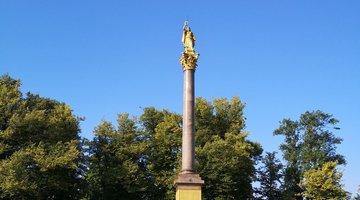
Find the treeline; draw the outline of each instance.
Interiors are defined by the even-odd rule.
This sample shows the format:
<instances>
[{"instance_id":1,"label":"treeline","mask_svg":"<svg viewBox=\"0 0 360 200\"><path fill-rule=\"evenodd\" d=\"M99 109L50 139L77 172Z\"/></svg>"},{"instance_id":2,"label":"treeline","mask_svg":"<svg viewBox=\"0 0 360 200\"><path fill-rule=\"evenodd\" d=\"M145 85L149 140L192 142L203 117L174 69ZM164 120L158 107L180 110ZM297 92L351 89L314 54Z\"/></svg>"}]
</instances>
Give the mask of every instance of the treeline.
<instances>
[{"instance_id":1,"label":"treeline","mask_svg":"<svg viewBox=\"0 0 360 200\"><path fill-rule=\"evenodd\" d=\"M180 170L182 122L182 115L166 110L158 110L152 107L144 108L141 117L130 117L128 113L119 114L117 124L105 121L95 127L93 140L87 140L79 136L81 118L75 116L69 106L60 102L29 93L23 94L20 90L20 81L5 75L0 78L0 199L82 199L107 200L116 199L133 200L142 199L146 200L175 199L173 183ZM252 199L286 200L309 199L350 199L350 194L346 193L341 182L342 174L337 167L346 163L344 157L336 152L336 147L342 140L333 134L338 120L321 111L306 112L300 116L299 120L284 119L273 134L284 137L284 141L280 146L284 162L281 162L275 152L264 152L260 144L249 140L245 124L246 119L243 113L245 104L235 97L230 100L222 98L209 102L202 98L196 100L195 124L196 132L196 170L206 182L203 188L203 195L205 200ZM359 193L354 199L360 199Z\"/></svg>"}]
</instances>

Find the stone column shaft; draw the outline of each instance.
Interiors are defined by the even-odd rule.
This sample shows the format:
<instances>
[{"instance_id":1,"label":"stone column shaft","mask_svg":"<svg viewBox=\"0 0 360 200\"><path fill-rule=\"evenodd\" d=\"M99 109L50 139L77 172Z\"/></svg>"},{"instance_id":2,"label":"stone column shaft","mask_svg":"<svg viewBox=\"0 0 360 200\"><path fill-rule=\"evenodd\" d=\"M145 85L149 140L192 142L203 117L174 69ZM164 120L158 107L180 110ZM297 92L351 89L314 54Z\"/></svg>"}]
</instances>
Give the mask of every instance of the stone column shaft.
<instances>
[{"instance_id":1,"label":"stone column shaft","mask_svg":"<svg viewBox=\"0 0 360 200\"><path fill-rule=\"evenodd\" d=\"M183 100L183 124L182 147L182 174L191 173L195 172L194 164L195 160L195 141L194 134L195 136L194 105L195 100L194 91L194 70L190 69L186 69L184 72L184 77Z\"/></svg>"}]
</instances>

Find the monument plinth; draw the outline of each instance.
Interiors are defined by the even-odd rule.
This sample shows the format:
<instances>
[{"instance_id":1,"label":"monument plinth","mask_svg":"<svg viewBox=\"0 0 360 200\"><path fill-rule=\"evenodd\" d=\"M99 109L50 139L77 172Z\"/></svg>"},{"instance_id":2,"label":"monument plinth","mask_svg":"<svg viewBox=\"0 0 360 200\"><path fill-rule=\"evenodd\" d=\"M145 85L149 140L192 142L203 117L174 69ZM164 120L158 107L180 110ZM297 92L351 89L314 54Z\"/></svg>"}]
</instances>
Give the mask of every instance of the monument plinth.
<instances>
[{"instance_id":1,"label":"monument plinth","mask_svg":"<svg viewBox=\"0 0 360 200\"><path fill-rule=\"evenodd\" d=\"M194 47L195 45L195 37L190 28L187 21L186 21L183 28L182 42L185 49L180 60L180 62L183 68L184 77L183 100L183 123L182 146L182 165L181 172L175 182L176 192L176 200L201 200L201 186L205 183L195 171L195 121L194 102L195 104L194 76L199 55L195 53Z\"/></svg>"}]
</instances>

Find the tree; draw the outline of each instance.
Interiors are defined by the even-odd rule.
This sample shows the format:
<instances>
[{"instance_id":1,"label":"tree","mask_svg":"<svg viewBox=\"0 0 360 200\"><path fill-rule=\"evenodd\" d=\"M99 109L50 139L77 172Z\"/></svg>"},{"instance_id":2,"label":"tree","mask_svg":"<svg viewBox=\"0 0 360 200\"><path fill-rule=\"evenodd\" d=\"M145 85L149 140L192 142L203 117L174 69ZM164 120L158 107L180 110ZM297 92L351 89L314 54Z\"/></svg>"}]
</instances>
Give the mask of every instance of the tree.
<instances>
[{"instance_id":1,"label":"tree","mask_svg":"<svg viewBox=\"0 0 360 200\"><path fill-rule=\"evenodd\" d=\"M198 98L195 105L196 110L195 114L196 142L197 170L206 183L203 188L204 199L249 199L253 197L253 192L252 183L256 178L255 164L260 158L262 151L261 146L257 143L252 142L246 139L249 133L245 131L245 118L243 114L244 105L237 96L228 101L226 98L216 99L211 103L202 98Z\"/></svg>"},{"instance_id":2,"label":"tree","mask_svg":"<svg viewBox=\"0 0 360 200\"><path fill-rule=\"evenodd\" d=\"M360 194L358 192L355 197L352 199L356 200L360 200ZM360 185L358 190L359 192L360 190Z\"/></svg>"},{"instance_id":3,"label":"tree","mask_svg":"<svg viewBox=\"0 0 360 200\"><path fill-rule=\"evenodd\" d=\"M280 188L282 184L283 173L282 175L283 166L282 164L276 157L276 152L267 152L265 156L261 161L263 166L260 169L258 173L258 180L260 183L260 187L258 190L259 196L260 194L260 199L273 200L278 200L282 199L282 192Z\"/></svg>"},{"instance_id":4,"label":"tree","mask_svg":"<svg viewBox=\"0 0 360 200\"><path fill-rule=\"evenodd\" d=\"M128 113L118 115L118 126L116 130L110 122L104 122L95 129L95 137L89 146L89 170L86 176L89 183L89 199L172 199L174 194L172 186L176 173L174 173L178 165L179 147L181 143L181 116L177 114L168 112L167 110L159 111L154 108L144 108L144 112L139 121L137 118L130 118Z\"/></svg>"},{"instance_id":5,"label":"tree","mask_svg":"<svg viewBox=\"0 0 360 200\"><path fill-rule=\"evenodd\" d=\"M354 200L360 200L360 195L358 193L354 198Z\"/></svg>"},{"instance_id":6,"label":"tree","mask_svg":"<svg viewBox=\"0 0 360 200\"><path fill-rule=\"evenodd\" d=\"M141 117L141 122L145 125L152 121L157 124L155 129L150 126L145 126L144 133L145 136L148 140L146 152L147 164L147 172L151 175L152 179L150 188L153 192L146 194L153 199L173 199L175 195L173 184L180 169L182 124L182 119L181 115L175 113L171 113L165 110L159 111L153 108L146 108L143 115ZM158 120L155 117L160 114L162 119Z\"/></svg>"},{"instance_id":7,"label":"tree","mask_svg":"<svg viewBox=\"0 0 360 200\"><path fill-rule=\"evenodd\" d=\"M345 160L343 156L336 153L336 145L341 143L342 139L337 137L331 132L331 128L338 129L335 125L339 122L333 116L320 111L314 111L312 112L306 112L300 116L300 121L293 121L289 119L285 119L280 123L280 127L274 131L274 135L281 135L285 136L285 142L279 146L282 151L286 162L286 164L284 181L285 199L302 199L302 195L299 195L302 191L298 184L302 179L305 172L313 168L320 168L325 163L332 161L336 161L340 164L345 164Z\"/></svg>"},{"instance_id":8,"label":"tree","mask_svg":"<svg viewBox=\"0 0 360 200\"><path fill-rule=\"evenodd\" d=\"M340 182L341 181L342 173L337 171L336 167L338 165L336 161L332 161L330 162L324 163L322 167L315 169L311 169L304 173L304 178L299 185L304 188L303 196L314 200L337 200L346 199L346 192Z\"/></svg>"},{"instance_id":9,"label":"tree","mask_svg":"<svg viewBox=\"0 0 360 200\"><path fill-rule=\"evenodd\" d=\"M82 181L81 176L83 172L80 167L81 156L79 138L79 119L72 112L69 106L63 103L36 95L29 93L28 92L24 98L20 89L20 81L12 79L9 75L5 75L0 78L0 199L77 199L81 194L81 187Z\"/></svg>"},{"instance_id":10,"label":"tree","mask_svg":"<svg viewBox=\"0 0 360 200\"><path fill-rule=\"evenodd\" d=\"M181 115L164 110L158 110L152 107L144 108L144 111L139 119L119 120L118 127L122 127L126 124L132 124L129 129L118 128L117 131L110 123L102 124L95 129L96 136L90 146L91 150L89 154L90 168L87 177L91 184L90 189L94 199L105 199L104 195L106 188L121 188L114 192L112 197L105 197L109 199L173 199L175 195L174 182L179 172L181 164L181 149L182 119ZM245 130L245 119L242 111L245 105L236 97L229 101L225 99L216 99L212 104L199 97L195 104L196 114L195 126L196 130L196 152L197 160L196 164L197 170L206 183L203 192L205 199L247 199L252 197L252 182L255 178L255 164L261 154L262 150L259 144L246 140L248 134ZM109 176L106 181L102 179ZM120 139L125 137L129 140ZM121 133L119 130L126 130Z\"/></svg>"},{"instance_id":11,"label":"tree","mask_svg":"<svg viewBox=\"0 0 360 200\"><path fill-rule=\"evenodd\" d=\"M144 178L140 172L140 157L144 147L141 141L138 140L138 132L135 123L135 119L130 119L128 113L118 115L118 127L116 130L111 123L105 121L95 128L95 137L92 142L89 143L89 169L86 174L86 179L89 185L89 190L88 199L130 199L140 199L143 188Z\"/></svg>"}]
</instances>

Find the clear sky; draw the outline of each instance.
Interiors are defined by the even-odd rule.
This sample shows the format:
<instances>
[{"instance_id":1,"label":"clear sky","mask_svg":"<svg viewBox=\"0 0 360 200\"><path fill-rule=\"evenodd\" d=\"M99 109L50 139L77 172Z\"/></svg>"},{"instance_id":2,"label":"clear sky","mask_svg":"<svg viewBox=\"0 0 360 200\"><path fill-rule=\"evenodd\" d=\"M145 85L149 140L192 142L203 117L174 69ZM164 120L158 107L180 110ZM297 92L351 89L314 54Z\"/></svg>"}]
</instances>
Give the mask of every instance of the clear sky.
<instances>
[{"instance_id":1,"label":"clear sky","mask_svg":"<svg viewBox=\"0 0 360 200\"><path fill-rule=\"evenodd\" d=\"M161 1L137 0L121 1L65 0L59 1L41 0L0 0L0 74L7 73L13 77L22 80L24 92L28 91L65 102L71 106L77 115L87 117L81 124L82 136L91 138L93 129L103 119L115 122L117 113L126 112L137 116L142 113L142 107L152 106L182 113L182 71L179 61L182 50L181 38L183 22L188 16L190 25L196 36L196 49L200 56L196 73L196 96L202 96L209 100L213 98L239 96L247 105L245 112L250 139L261 143L265 151L277 151L282 140L280 136L272 136L272 132L283 118L297 119L301 113L318 109L332 114L339 119L341 130L334 132L345 140L337 151L345 155L348 163L343 169L346 189L355 194L360 181L360 148L359 121L360 105L360 1L318 0L296 0L198 1Z\"/></svg>"}]
</instances>

